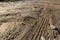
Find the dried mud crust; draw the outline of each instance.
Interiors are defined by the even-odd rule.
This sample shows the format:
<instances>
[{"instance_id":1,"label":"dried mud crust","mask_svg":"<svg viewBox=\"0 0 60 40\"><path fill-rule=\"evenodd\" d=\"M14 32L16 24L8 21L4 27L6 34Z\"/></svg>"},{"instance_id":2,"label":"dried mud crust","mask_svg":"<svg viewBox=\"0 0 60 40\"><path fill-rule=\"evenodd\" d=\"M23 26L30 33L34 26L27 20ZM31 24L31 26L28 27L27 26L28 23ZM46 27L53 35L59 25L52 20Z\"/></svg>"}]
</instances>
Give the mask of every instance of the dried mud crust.
<instances>
[{"instance_id":1,"label":"dried mud crust","mask_svg":"<svg viewBox=\"0 0 60 40\"><path fill-rule=\"evenodd\" d=\"M12 3L1 3L0 6L1 4L0 9L1 7L0 12L0 40L43 40L41 39L42 35L45 39L46 40L55 40L53 39L58 40L60 39L59 35L60 36L59 30L60 32L59 25L59 18L60 20L59 16L60 14L59 15L60 11L60 9L57 7L55 6L57 5L53 5L49 3L47 3L49 4L45 3L45 6L43 2L40 2L36 1L38 2L34 2L28 3L30 2L26 2L22 3L24 2ZM55 25L57 29L53 29L49 26L54 25L55 28Z\"/></svg>"}]
</instances>

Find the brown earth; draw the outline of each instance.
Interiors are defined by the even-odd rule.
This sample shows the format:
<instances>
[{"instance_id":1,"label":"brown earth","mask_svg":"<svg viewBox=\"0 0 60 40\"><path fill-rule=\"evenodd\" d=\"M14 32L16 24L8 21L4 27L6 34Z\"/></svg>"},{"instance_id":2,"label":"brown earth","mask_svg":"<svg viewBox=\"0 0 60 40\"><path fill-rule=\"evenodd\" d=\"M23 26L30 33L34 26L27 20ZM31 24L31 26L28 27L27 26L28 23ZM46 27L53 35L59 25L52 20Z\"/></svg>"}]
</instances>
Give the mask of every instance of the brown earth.
<instances>
[{"instance_id":1,"label":"brown earth","mask_svg":"<svg viewBox=\"0 0 60 40\"><path fill-rule=\"evenodd\" d=\"M57 0L50 1L52 0L35 0L31 1L27 1L23 2L25 1L21 1L17 2L19 1L15 2L6 2L8 3L4 2L0 2L0 40L60 40L60 1L59 0L55 1Z\"/></svg>"}]
</instances>

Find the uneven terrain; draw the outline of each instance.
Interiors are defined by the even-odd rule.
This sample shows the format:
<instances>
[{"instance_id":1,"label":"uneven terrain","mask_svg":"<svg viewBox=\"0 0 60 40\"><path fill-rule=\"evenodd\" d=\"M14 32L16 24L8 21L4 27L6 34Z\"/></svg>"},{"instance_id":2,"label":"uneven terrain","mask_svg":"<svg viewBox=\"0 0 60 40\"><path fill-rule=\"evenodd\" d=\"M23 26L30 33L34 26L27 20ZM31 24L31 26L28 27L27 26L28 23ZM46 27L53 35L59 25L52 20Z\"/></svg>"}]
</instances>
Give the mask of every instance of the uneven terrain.
<instances>
[{"instance_id":1,"label":"uneven terrain","mask_svg":"<svg viewBox=\"0 0 60 40\"><path fill-rule=\"evenodd\" d=\"M0 40L60 40L60 1L58 0L52 0L54 1L48 0L30 0L28 1L21 1L17 2L19 1L15 2L0 2Z\"/></svg>"}]
</instances>

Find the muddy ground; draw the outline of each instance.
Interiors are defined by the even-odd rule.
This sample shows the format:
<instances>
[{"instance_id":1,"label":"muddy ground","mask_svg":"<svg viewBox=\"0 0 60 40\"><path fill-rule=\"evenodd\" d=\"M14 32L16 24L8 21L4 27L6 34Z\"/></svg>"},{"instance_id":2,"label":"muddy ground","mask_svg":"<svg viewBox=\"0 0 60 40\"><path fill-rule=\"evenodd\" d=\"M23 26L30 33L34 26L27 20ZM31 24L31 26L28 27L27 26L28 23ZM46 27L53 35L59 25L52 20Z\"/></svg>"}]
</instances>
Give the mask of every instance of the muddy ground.
<instances>
[{"instance_id":1,"label":"muddy ground","mask_svg":"<svg viewBox=\"0 0 60 40\"><path fill-rule=\"evenodd\" d=\"M60 2L59 4L60 1L58 0L52 0L54 1L48 0L27 0L29 1L24 1L10 2L0 2L0 40L60 40Z\"/></svg>"}]
</instances>

